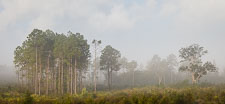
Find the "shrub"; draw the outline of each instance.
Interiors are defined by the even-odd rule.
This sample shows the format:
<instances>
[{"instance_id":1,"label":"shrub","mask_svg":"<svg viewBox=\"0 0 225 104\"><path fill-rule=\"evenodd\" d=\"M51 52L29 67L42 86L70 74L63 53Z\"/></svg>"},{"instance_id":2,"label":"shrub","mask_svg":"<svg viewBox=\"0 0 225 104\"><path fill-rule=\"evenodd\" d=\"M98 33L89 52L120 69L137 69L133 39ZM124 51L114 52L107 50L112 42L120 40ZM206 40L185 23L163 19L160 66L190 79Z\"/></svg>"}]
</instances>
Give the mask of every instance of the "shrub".
<instances>
[{"instance_id":1,"label":"shrub","mask_svg":"<svg viewBox=\"0 0 225 104\"><path fill-rule=\"evenodd\" d=\"M25 98L24 104L33 104L33 98L32 98L30 93L28 92L27 91Z\"/></svg>"}]
</instances>

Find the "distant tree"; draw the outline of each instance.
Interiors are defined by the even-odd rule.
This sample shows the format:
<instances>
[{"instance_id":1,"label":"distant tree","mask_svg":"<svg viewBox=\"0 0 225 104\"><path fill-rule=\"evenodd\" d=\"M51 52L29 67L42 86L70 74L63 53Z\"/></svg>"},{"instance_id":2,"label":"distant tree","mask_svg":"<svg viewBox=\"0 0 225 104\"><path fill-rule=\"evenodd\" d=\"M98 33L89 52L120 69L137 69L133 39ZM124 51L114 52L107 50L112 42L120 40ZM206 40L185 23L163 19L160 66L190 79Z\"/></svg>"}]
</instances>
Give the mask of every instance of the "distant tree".
<instances>
[{"instance_id":1,"label":"distant tree","mask_svg":"<svg viewBox=\"0 0 225 104\"><path fill-rule=\"evenodd\" d=\"M173 80L172 82L173 77L172 79L172 73L174 69L175 71L175 69L178 65L177 59L175 55L174 54L170 54L167 58L168 70L169 68L170 74L170 80L172 84Z\"/></svg>"},{"instance_id":2,"label":"distant tree","mask_svg":"<svg viewBox=\"0 0 225 104\"><path fill-rule=\"evenodd\" d=\"M154 76L156 76L158 80L158 85L161 85L164 78L164 83L165 81L165 76L164 74L166 73L166 69L168 69L168 67L167 60L163 59L161 59L158 55L154 55L151 61L148 63L147 68L150 72L154 73Z\"/></svg>"},{"instance_id":3,"label":"distant tree","mask_svg":"<svg viewBox=\"0 0 225 104\"><path fill-rule=\"evenodd\" d=\"M98 47L101 43L101 40L95 40L95 38L92 42L93 45L94 43L94 50L95 54L94 55L95 59L94 64L95 68L94 66L94 90L96 94L96 83L97 85L96 79L97 75L96 77L97 65L97 51Z\"/></svg>"},{"instance_id":4,"label":"distant tree","mask_svg":"<svg viewBox=\"0 0 225 104\"><path fill-rule=\"evenodd\" d=\"M127 70L128 69L131 71L132 75L132 85L134 88L134 80L135 70L137 67L137 62L133 60L134 61L128 62L127 66Z\"/></svg>"},{"instance_id":5,"label":"distant tree","mask_svg":"<svg viewBox=\"0 0 225 104\"><path fill-rule=\"evenodd\" d=\"M66 42L68 42L68 38L63 34L57 34L56 32L56 35L54 39L54 43L55 42L53 47L54 47L53 51L53 55L55 59L56 63L55 68L56 68L56 72L54 72L58 75L55 75L55 88L56 86L55 90L56 90L56 88L58 93L62 93L63 91L63 85L62 87L63 79L62 81L63 77L63 73L62 69L63 71L64 61L64 57L66 53L67 47ZM69 68L71 68L70 66ZM70 74L69 72L68 74Z\"/></svg>"},{"instance_id":6,"label":"distant tree","mask_svg":"<svg viewBox=\"0 0 225 104\"><path fill-rule=\"evenodd\" d=\"M202 76L207 74L207 72L213 72L217 71L217 70L216 66L212 64L213 63L207 61L207 62L203 64L202 59L201 61L202 56L206 54L208 52L206 49L205 51L203 47L202 47L197 44L192 44L194 45L191 45L185 48L181 48L179 51L180 55L179 56L182 60L179 62L182 64L179 68L179 71L186 71L191 73L192 77L192 82L193 84L198 83L199 80Z\"/></svg>"},{"instance_id":7,"label":"distant tree","mask_svg":"<svg viewBox=\"0 0 225 104\"><path fill-rule=\"evenodd\" d=\"M109 90L111 89L112 81L112 72L114 71L118 71L120 68L119 59L121 56L120 52L117 50L113 48L109 45L107 46L102 50L102 54L100 58L100 66L101 68L100 69L102 70L106 70L108 74L107 78L108 80L108 86Z\"/></svg>"},{"instance_id":8,"label":"distant tree","mask_svg":"<svg viewBox=\"0 0 225 104\"><path fill-rule=\"evenodd\" d=\"M92 81L91 79L92 83L94 83L94 72L95 66L97 70L98 69L97 71L96 69L96 82L97 82L98 78L102 76L99 74L102 74L98 71L100 71L100 57L95 57L97 58L92 60L94 61L90 62L91 67L90 65L91 69L94 69L91 71L92 75L91 73L92 77ZM96 83L96 84L97 84L97 83Z\"/></svg>"},{"instance_id":9,"label":"distant tree","mask_svg":"<svg viewBox=\"0 0 225 104\"><path fill-rule=\"evenodd\" d=\"M121 59L120 57L119 63L121 64L121 68L123 72L123 80L125 80L125 74L127 67L128 61L126 57L122 57Z\"/></svg>"}]
</instances>

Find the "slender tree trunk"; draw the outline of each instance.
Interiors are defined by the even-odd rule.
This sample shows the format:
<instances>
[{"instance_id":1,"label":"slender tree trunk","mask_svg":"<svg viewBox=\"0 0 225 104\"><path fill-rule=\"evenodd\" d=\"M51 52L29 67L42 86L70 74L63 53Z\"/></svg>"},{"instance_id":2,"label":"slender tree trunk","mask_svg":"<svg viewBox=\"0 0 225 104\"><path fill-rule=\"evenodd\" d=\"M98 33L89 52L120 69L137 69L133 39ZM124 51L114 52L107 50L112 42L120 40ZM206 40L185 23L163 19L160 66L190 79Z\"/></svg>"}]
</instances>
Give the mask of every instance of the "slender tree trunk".
<instances>
[{"instance_id":1,"label":"slender tree trunk","mask_svg":"<svg viewBox=\"0 0 225 104\"><path fill-rule=\"evenodd\" d=\"M82 91L82 71L80 71L80 91Z\"/></svg>"},{"instance_id":2,"label":"slender tree trunk","mask_svg":"<svg viewBox=\"0 0 225 104\"><path fill-rule=\"evenodd\" d=\"M17 83L19 86L20 82L19 80L20 74L19 75L20 71L18 70L17 77Z\"/></svg>"},{"instance_id":3,"label":"slender tree trunk","mask_svg":"<svg viewBox=\"0 0 225 104\"><path fill-rule=\"evenodd\" d=\"M70 86L71 80L71 75L70 77L71 71L71 59L70 57L70 61L67 73L67 93L71 93L70 90L71 90Z\"/></svg>"},{"instance_id":4,"label":"slender tree trunk","mask_svg":"<svg viewBox=\"0 0 225 104\"><path fill-rule=\"evenodd\" d=\"M61 64L62 68L61 83L61 92L63 95L64 91L63 93L64 89L64 85L63 87L64 83L64 58L62 58L62 66Z\"/></svg>"},{"instance_id":5,"label":"slender tree trunk","mask_svg":"<svg viewBox=\"0 0 225 104\"><path fill-rule=\"evenodd\" d=\"M171 70L170 75L171 85L173 83L172 76L172 72Z\"/></svg>"},{"instance_id":6,"label":"slender tree trunk","mask_svg":"<svg viewBox=\"0 0 225 104\"><path fill-rule=\"evenodd\" d=\"M49 78L48 79L49 75L48 77L49 71L48 73L49 69L50 65L49 66L50 62L49 63L50 59L49 60L50 56L50 53L48 57L48 62L46 70L46 95L48 95L49 85L49 80L48 82Z\"/></svg>"},{"instance_id":7,"label":"slender tree trunk","mask_svg":"<svg viewBox=\"0 0 225 104\"><path fill-rule=\"evenodd\" d=\"M24 80L25 80L25 82L27 90L31 91L31 86L32 88L31 84L33 84L32 81L32 76L28 76L33 74L31 73L34 71L25 71L26 76Z\"/></svg>"},{"instance_id":8,"label":"slender tree trunk","mask_svg":"<svg viewBox=\"0 0 225 104\"><path fill-rule=\"evenodd\" d=\"M66 81L67 86L66 90L67 88L67 93L70 93L70 85L69 81L70 77L69 79L70 71L70 66L68 67L67 76L67 81L66 79L67 83ZM69 65L70 65L70 64L69 63Z\"/></svg>"},{"instance_id":9,"label":"slender tree trunk","mask_svg":"<svg viewBox=\"0 0 225 104\"><path fill-rule=\"evenodd\" d=\"M36 47L36 60L35 73L35 85L34 83L35 89L35 94L37 94L37 73L38 69L37 58L38 57L37 54L37 45Z\"/></svg>"},{"instance_id":10,"label":"slender tree trunk","mask_svg":"<svg viewBox=\"0 0 225 104\"><path fill-rule=\"evenodd\" d=\"M110 76L111 74L110 81L110 86L113 90L112 80L113 82L113 71L111 69Z\"/></svg>"},{"instance_id":11,"label":"slender tree trunk","mask_svg":"<svg viewBox=\"0 0 225 104\"><path fill-rule=\"evenodd\" d=\"M125 84L125 68L123 68L123 81Z\"/></svg>"},{"instance_id":12,"label":"slender tree trunk","mask_svg":"<svg viewBox=\"0 0 225 104\"><path fill-rule=\"evenodd\" d=\"M57 83L57 69L58 68L54 67L54 91L55 95L57 91L56 89Z\"/></svg>"},{"instance_id":13,"label":"slender tree trunk","mask_svg":"<svg viewBox=\"0 0 225 104\"><path fill-rule=\"evenodd\" d=\"M51 80L51 84L50 93L54 93L54 85L55 81L54 80L54 67L52 67L51 75L51 79L49 80Z\"/></svg>"},{"instance_id":14,"label":"slender tree trunk","mask_svg":"<svg viewBox=\"0 0 225 104\"><path fill-rule=\"evenodd\" d=\"M162 77L161 76L159 73L156 73L156 74L158 78L158 85L161 85L162 81Z\"/></svg>"},{"instance_id":15,"label":"slender tree trunk","mask_svg":"<svg viewBox=\"0 0 225 104\"><path fill-rule=\"evenodd\" d=\"M77 93L77 61L75 57L75 61L74 72L75 79L74 84L75 84L74 89L76 95Z\"/></svg>"},{"instance_id":16,"label":"slender tree trunk","mask_svg":"<svg viewBox=\"0 0 225 104\"><path fill-rule=\"evenodd\" d=\"M39 65L40 63L39 72L40 72L39 75L39 80L38 89L39 89L38 92L40 96L41 94L41 86L42 72L42 67L41 58L39 54Z\"/></svg>"},{"instance_id":17,"label":"slender tree trunk","mask_svg":"<svg viewBox=\"0 0 225 104\"><path fill-rule=\"evenodd\" d=\"M23 75L22 80L23 81L25 82L22 82L22 86L25 88L27 89L25 90L30 90L30 83L28 82L31 82L31 77L28 76L32 73L29 71L25 71L24 73L22 69L22 77ZM25 75L25 76L24 77L24 75ZM24 87L24 85L25 85L25 86Z\"/></svg>"},{"instance_id":18,"label":"slender tree trunk","mask_svg":"<svg viewBox=\"0 0 225 104\"><path fill-rule=\"evenodd\" d=\"M35 92L35 81L36 75L35 77L36 73L35 74L36 70L35 65L32 69L31 67L32 71L32 78L31 82L32 80L31 84L32 82L30 89L34 94ZM34 68L34 69L33 70L33 68Z\"/></svg>"},{"instance_id":19,"label":"slender tree trunk","mask_svg":"<svg viewBox=\"0 0 225 104\"><path fill-rule=\"evenodd\" d=\"M49 84L49 93L50 93L54 90L53 87L53 83L54 79L53 81L53 75L52 71L49 70L49 81L50 79Z\"/></svg>"},{"instance_id":20,"label":"slender tree trunk","mask_svg":"<svg viewBox=\"0 0 225 104\"><path fill-rule=\"evenodd\" d=\"M57 90L58 95L59 94L61 90L60 91L61 83L61 79L60 81L61 77L61 59L59 57L58 66L58 77Z\"/></svg>"},{"instance_id":21,"label":"slender tree trunk","mask_svg":"<svg viewBox=\"0 0 225 104\"><path fill-rule=\"evenodd\" d=\"M21 77L22 75L21 80L21 88L23 88L23 70L21 70Z\"/></svg>"},{"instance_id":22,"label":"slender tree trunk","mask_svg":"<svg viewBox=\"0 0 225 104\"><path fill-rule=\"evenodd\" d=\"M17 82L18 80L17 85L20 86L20 70L18 70L17 77L17 79L18 77Z\"/></svg>"},{"instance_id":23,"label":"slender tree trunk","mask_svg":"<svg viewBox=\"0 0 225 104\"><path fill-rule=\"evenodd\" d=\"M77 90L78 93L80 90L80 70L77 70L77 88L78 92Z\"/></svg>"},{"instance_id":24,"label":"slender tree trunk","mask_svg":"<svg viewBox=\"0 0 225 104\"><path fill-rule=\"evenodd\" d=\"M70 91L70 77L69 76L70 66L69 69L67 72L67 92L69 95Z\"/></svg>"},{"instance_id":25,"label":"slender tree trunk","mask_svg":"<svg viewBox=\"0 0 225 104\"><path fill-rule=\"evenodd\" d=\"M72 62L72 57L71 55L70 64L71 65L70 72L70 93L72 96L73 92L73 75Z\"/></svg>"},{"instance_id":26,"label":"slender tree trunk","mask_svg":"<svg viewBox=\"0 0 225 104\"><path fill-rule=\"evenodd\" d=\"M108 67L108 89L110 90L111 89L110 86L110 72Z\"/></svg>"},{"instance_id":27,"label":"slender tree trunk","mask_svg":"<svg viewBox=\"0 0 225 104\"><path fill-rule=\"evenodd\" d=\"M95 64L94 73L94 91L96 94L96 42L95 44L95 61L94 66Z\"/></svg>"},{"instance_id":28,"label":"slender tree trunk","mask_svg":"<svg viewBox=\"0 0 225 104\"><path fill-rule=\"evenodd\" d=\"M165 76L163 76L163 84L165 87Z\"/></svg>"},{"instance_id":29,"label":"slender tree trunk","mask_svg":"<svg viewBox=\"0 0 225 104\"><path fill-rule=\"evenodd\" d=\"M159 83L157 84L161 85L162 81L162 77L160 76L158 76Z\"/></svg>"},{"instance_id":30,"label":"slender tree trunk","mask_svg":"<svg viewBox=\"0 0 225 104\"><path fill-rule=\"evenodd\" d=\"M31 86L33 85L32 81L33 79L32 74L33 76L33 70L29 71L24 71L28 74L27 75L26 79L24 80L27 80L27 84L26 81L25 82L27 85L28 91L29 89L32 93L34 91L30 89L35 87Z\"/></svg>"},{"instance_id":31,"label":"slender tree trunk","mask_svg":"<svg viewBox=\"0 0 225 104\"><path fill-rule=\"evenodd\" d=\"M135 74L133 69L133 73L132 77L133 75L132 82L132 87L134 87L134 74Z\"/></svg>"}]
</instances>

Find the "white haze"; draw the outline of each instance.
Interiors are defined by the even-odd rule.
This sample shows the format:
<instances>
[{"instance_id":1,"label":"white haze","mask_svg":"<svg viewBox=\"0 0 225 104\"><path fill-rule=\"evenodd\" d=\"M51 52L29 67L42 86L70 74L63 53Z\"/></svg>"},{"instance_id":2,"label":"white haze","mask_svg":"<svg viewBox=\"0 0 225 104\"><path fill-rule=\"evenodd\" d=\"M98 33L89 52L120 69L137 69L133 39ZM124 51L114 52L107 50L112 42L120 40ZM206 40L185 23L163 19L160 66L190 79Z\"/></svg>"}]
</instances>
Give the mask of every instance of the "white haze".
<instances>
[{"instance_id":1,"label":"white haze","mask_svg":"<svg viewBox=\"0 0 225 104\"><path fill-rule=\"evenodd\" d=\"M154 54L157 54L163 58L172 53L178 56L178 50L182 47L195 43L199 44L207 49L210 53L204 58L210 61L214 60L221 70L225 67L225 49L223 45L225 44L225 0L0 0L0 65L6 65L13 66L13 50L24 41L26 37L34 28L43 29L50 29L55 32L64 33L68 31L83 33L90 43L92 39L98 39L103 41L102 49L103 47L108 44L121 51L121 54L131 60L136 60L140 63L144 64L151 59Z\"/></svg>"}]
</instances>

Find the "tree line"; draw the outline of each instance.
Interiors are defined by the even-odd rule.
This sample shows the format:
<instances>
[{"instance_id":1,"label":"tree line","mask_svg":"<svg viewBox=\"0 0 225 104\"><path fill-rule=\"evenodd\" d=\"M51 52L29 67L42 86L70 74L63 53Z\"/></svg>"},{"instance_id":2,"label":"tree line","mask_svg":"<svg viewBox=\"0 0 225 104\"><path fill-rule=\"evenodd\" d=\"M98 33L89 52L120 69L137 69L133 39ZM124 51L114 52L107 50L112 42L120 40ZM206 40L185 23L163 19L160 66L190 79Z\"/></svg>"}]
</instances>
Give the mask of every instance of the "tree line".
<instances>
[{"instance_id":1,"label":"tree line","mask_svg":"<svg viewBox=\"0 0 225 104\"><path fill-rule=\"evenodd\" d=\"M90 46L84 36L79 33L75 34L69 31L66 35L62 34L55 33L51 30L41 31L43 30L34 29L28 36L26 40L22 44L21 46L18 46L14 52L14 63L18 70L17 71L20 81L22 87L27 86L28 90L32 91L36 94L44 94L48 95L50 93L65 94L63 93L77 94L78 87L82 89L82 74L86 72L90 56L90 52L89 50Z\"/></svg>"},{"instance_id":2,"label":"tree line","mask_svg":"<svg viewBox=\"0 0 225 104\"><path fill-rule=\"evenodd\" d=\"M96 52L98 47L101 43L101 41L93 40L94 48L95 53L94 54L95 58L92 64L91 59L90 46L84 36L79 33L73 33L69 31L67 34L62 34L56 33L50 30L42 31L44 30L34 29L28 36L26 40L21 44L23 45L17 47L14 52L14 63L17 69L18 81L20 85L20 88L24 88L35 94L41 95L58 94L76 94L82 91L82 87L83 89L86 82L82 80L87 78L86 74L90 72L89 68L90 64L95 67L92 73L91 71L93 82L93 89L96 93L97 81L98 77L97 73L100 69L103 73L104 71L105 81L109 91L112 87L113 81L117 83L114 84L125 84L129 82L129 86L133 87L137 84L141 84L143 82L155 82L159 85L165 85L165 81L170 79L170 84L173 83L174 70L177 69L182 72L183 71L191 72L192 82L197 84L201 77L209 72L214 72L218 69L210 62L202 63L201 57L207 53L207 50L203 50L205 49L196 44L194 44L185 48L181 48L179 51L181 60L180 63L180 66L175 55L171 54L165 59L161 59L158 55L154 55L151 61L147 64L145 68L137 63L135 60L129 61L124 57L121 58L121 52L109 45L107 45L101 52L101 56L97 59ZM152 78L148 76L156 76ZM148 69L143 71L142 69Z\"/></svg>"}]
</instances>

